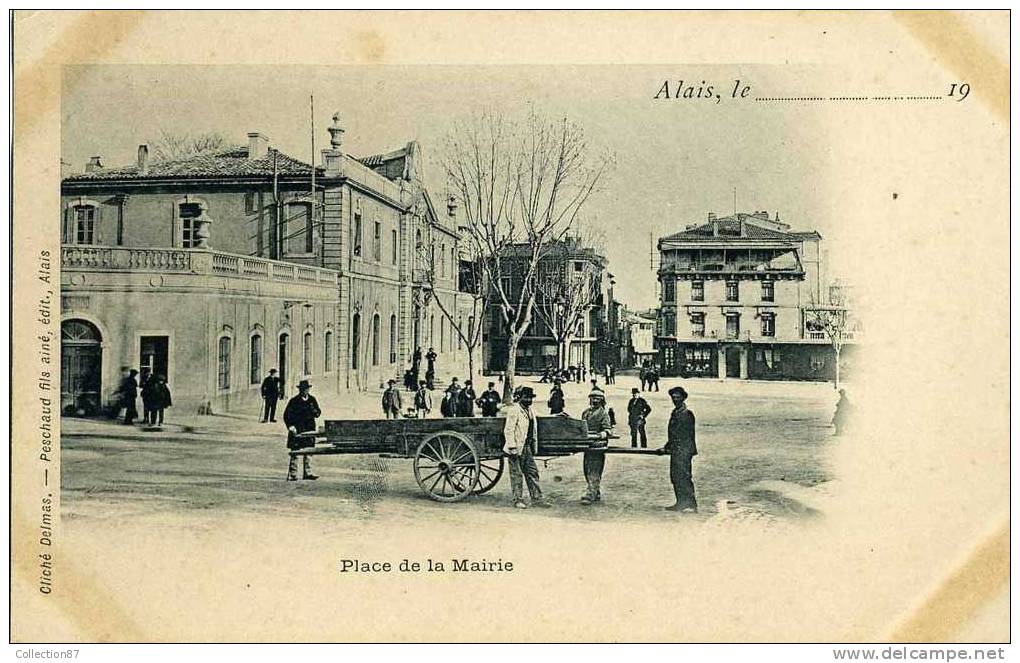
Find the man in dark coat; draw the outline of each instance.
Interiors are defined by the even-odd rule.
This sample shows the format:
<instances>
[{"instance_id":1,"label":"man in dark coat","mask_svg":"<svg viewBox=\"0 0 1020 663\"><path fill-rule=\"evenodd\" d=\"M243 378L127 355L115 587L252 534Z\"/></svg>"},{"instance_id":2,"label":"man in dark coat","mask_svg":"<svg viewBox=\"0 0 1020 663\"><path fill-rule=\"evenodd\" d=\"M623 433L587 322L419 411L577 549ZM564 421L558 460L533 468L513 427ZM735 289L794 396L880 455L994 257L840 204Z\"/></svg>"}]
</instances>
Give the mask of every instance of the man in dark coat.
<instances>
[{"instance_id":1,"label":"man in dark coat","mask_svg":"<svg viewBox=\"0 0 1020 663\"><path fill-rule=\"evenodd\" d=\"M306 379L300 381L298 387L299 393L288 401L283 417L288 430L287 448L293 450L315 445L314 440L310 442L297 437L299 433L317 431L316 419L321 415L321 411L315 398L309 392L312 384ZM297 481L297 457L289 454L289 461L287 481ZM306 480L314 480L319 477L311 473L308 455L303 455L303 473L302 478Z\"/></svg>"},{"instance_id":2,"label":"man in dark coat","mask_svg":"<svg viewBox=\"0 0 1020 663\"><path fill-rule=\"evenodd\" d=\"M647 448L647 439L645 427L646 419L651 410L646 400L640 396L638 388L632 388L632 397L627 406L628 416L628 423L630 428L632 447L638 447L638 441L640 437L640 448Z\"/></svg>"},{"instance_id":3,"label":"man in dark coat","mask_svg":"<svg viewBox=\"0 0 1020 663\"><path fill-rule=\"evenodd\" d=\"M413 353L412 358L411 372L413 377L413 381L411 384L410 390L415 390L419 381L421 368L422 352L420 347L416 347Z\"/></svg>"},{"instance_id":4,"label":"man in dark coat","mask_svg":"<svg viewBox=\"0 0 1020 663\"><path fill-rule=\"evenodd\" d=\"M493 417L497 416L498 408L501 401L501 396L495 389L495 382L489 382L487 388L478 399L478 404L481 409L482 417Z\"/></svg>"},{"instance_id":5,"label":"man in dark coat","mask_svg":"<svg viewBox=\"0 0 1020 663\"><path fill-rule=\"evenodd\" d=\"M692 477L692 458L698 453L695 438L695 416L685 405L688 394L682 386L675 386L668 391L674 405L668 425L668 442L659 452L671 455L670 468L670 476L677 503L665 509L672 511L697 512L697 504Z\"/></svg>"},{"instance_id":6,"label":"man in dark coat","mask_svg":"<svg viewBox=\"0 0 1020 663\"><path fill-rule=\"evenodd\" d=\"M557 415L564 412L565 402L563 391L559 380L557 379L554 383L548 401L548 405L551 415Z\"/></svg>"},{"instance_id":7,"label":"man in dark coat","mask_svg":"<svg viewBox=\"0 0 1020 663\"><path fill-rule=\"evenodd\" d=\"M172 405L171 393L167 384L165 376L161 375L157 375L149 379L150 389L150 406L151 410L149 423L154 426L162 426L164 418L164 410Z\"/></svg>"},{"instance_id":8,"label":"man in dark coat","mask_svg":"<svg viewBox=\"0 0 1020 663\"><path fill-rule=\"evenodd\" d=\"M152 403L153 389L155 386L155 378L148 367L143 367L138 379L143 407L143 423L147 424L151 423L155 424Z\"/></svg>"},{"instance_id":9,"label":"man in dark coat","mask_svg":"<svg viewBox=\"0 0 1020 663\"><path fill-rule=\"evenodd\" d=\"M402 408L402 401L400 391L395 387L396 381L390 378L387 389L383 392L382 399L382 406L385 418L399 419Z\"/></svg>"},{"instance_id":10,"label":"man in dark coat","mask_svg":"<svg viewBox=\"0 0 1020 663\"><path fill-rule=\"evenodd\" d=\"M278 401L282 394L280 393L281 383L280 378L276 375L277 369L270 369L268 375L263 381L261 387L261 395L264 401L262 423L268 422L275 422L275 415Z\"/></svg>"},{"instance_id":11,"label":"man in dark coat","mask_svg":"<svg viewBox=\"0 0 1020 663\"><path fill-rule=\"evenodd\" d=\"M127 374L122 380L118 389L120 400L120 407L125 408L125 417L122 424L128 425L132 425L137 417L136 401L138 394L138 384L136 378L138 371L134 369L130 369Z\"/></svg>"},{"instance_id":12,"label":"man in dark coat","mask_svg":"<svg viewBox=\"0 0 1020 663\"><path fill-rule=\"evenodd\" d=\"M457 417L474 417L474 406L476 398L476 394L473 388L472 380L465 380L464 386L459 395L459 399L457 405Z\"/></svg>"}]
</instances>

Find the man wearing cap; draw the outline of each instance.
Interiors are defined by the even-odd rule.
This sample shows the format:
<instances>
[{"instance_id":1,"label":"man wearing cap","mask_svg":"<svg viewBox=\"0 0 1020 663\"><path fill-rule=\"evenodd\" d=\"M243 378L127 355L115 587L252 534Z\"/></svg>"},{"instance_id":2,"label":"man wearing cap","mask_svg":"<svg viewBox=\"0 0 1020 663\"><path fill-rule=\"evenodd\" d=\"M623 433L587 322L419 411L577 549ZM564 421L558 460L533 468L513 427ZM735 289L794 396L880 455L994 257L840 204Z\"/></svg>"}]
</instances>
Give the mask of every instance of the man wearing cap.
<instances>
[{"instance_id":1,"label":"man wearing cap","mask_svg":"<svg viewBox=\"0 0 1020 663\"><path fill-rule=\"evenodd\" d=\"M697 512L697 504L692 477L692 459L697 453L695 438L695 416L686 406L687 392L682 386L672 387L668 392L674 405L668 425L668 442L659 452L671 455L670 468L670 476L677 502L665 509L672 511Z\"/></svg>"},{"instance_id":2,"label":"man wearing cap","mask_svg":"<svg viewBox=\"0 0 1020 663\"><path fill-rule=\"evenodd\" d=\"M399 390L395 388L396 381L393 378L388 381L388 388L383 392L382 399L382 406L385 418L399 419L402 408L402 402Z\"/></svg>"},{"instance_id":3,"label":"man wearing cap","mask_svg":"<svg viewBox=\"0 0 1020 663\"><path fill-rule=\"evenodd\" d=\"M302 379L298 385L298 394L290 399L285 409L283 417L288 430L288 449L293 450L314 446L314 441L309 444L307 440L297 437L301 433L317 431L315 419L322 414L316 399L309 393L311 385L308 379ZM287 481L293 481L297 479L297 457L290 454ZM314 480L319 477L311 473L309 457L303 454L303 472L302 479L309 480Z\"/></svg>"},{"instance_id":4,"label":"man wearing cap","mask_svg":"<svg viewBox=\"0 0 1020 663\"><path fill-rule=\"evenodd\" d=\"M587 485L587 491L581 499L582 504L591 504L601 500L600 485L605 463L605 451L604 451L612 425L606 408L605 395L603 391L596 387L589 393L589 406L582 414L582 418L585 422L590 436L598 436L598 441L593 444L593 449L585 451L583 455L583 471Z\"/></svg>"},{"instance_id":5,"label":"man wearing cap","mask_svg":"<svg viewBox=\"0 0 1020 663\"><path fill-rule=\"evenodd\" d=\"M523 485L526 481L532 506L547 507L551 506L543 499L539 483L539 473L534 457L537 452L537 421L531 409L536 394L530 386L520 386L514 392L515 403L506 410L506 419L504 429L504 451L507 455L514 506L523 509L529 507L523 498Z\"/></svg>"},{"instance_id":6,"label":"man wearing cap","mask_svg":"<svg viewBox=\"0 0 1020 663\"><path fill-rule=\"evenodd\" d=\"M496 417L501 400L501 396L495 389L495 382L489 382L487 388L478 399L478 404L481 409L482 417Z\"/></svg>"},{"instance_id":7,"label":"man wearing cap","mask_svg":"<svg viewBox=\"0 0 1020 663\"><path fill-rule=\"evenodd\" d=\"M277 403L281 396L281 381L277 374L277 369L270 369L268 375L263 381L261 385L261 395L264 401L263 415L262 422L275 422Z\"/></svg>"},{"instance_id":8,"label":"man wearing cap","mask_svg":"<svg viewBox=\"0 0 1020 663\"><path fill-rule=\"evenodd\" d=\"M630 428L632 448L637 448L639 437L641 448L647 448L647 438L645 429L646 417L652 411L646 400L639 396L639 388L632 388L632 397L628 404L628 423Z\"/></svg>"}]
</instances>

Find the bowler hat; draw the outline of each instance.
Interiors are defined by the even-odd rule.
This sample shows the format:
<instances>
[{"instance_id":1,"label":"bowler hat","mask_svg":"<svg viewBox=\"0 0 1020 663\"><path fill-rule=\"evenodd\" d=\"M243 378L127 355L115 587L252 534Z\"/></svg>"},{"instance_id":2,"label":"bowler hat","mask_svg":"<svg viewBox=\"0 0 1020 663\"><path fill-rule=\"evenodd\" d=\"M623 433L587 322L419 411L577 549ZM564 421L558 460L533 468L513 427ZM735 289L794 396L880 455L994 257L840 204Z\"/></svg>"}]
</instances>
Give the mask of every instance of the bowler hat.
<instances>
[{"instance_id":1,"label":"bowler hat","mask_svg":"<svg viewBox=\"0 0 1020 663\"><path fill-rule=\"evenodd\" d=\"M676 386L670 389L669 389L668 393L670 396L677 395L681 396L681 398L686 399L688 396L688 392L681 386Z\"/></svg>"},{"instance_id":2,"label":"bowler hat","mask_svg":"<svg viewBox=\"0 0 1020 663\"><path fill-rule=\"evenodd\" d=\"M308 389L312 387L311 382L307 379L301 379L297 386L298 389Z\"/></svg>"},{"instance_id":3,"label":"bowler hat","mask_svg":"<svg viewBox=\"0 0 1020 663\"><path fill-rule=\"evenodd\" d=\"M632 388L632 394L637 394L639 393L639 389L637 388Z\"/></svg>"},{"instance_id":4,"label":"bowler hat","mask_svg":"<svg viewBox=\"0 0 1020 663\"><path fill-rule=\"evenodd\" d=\"M535 398L535 393L533 389L529 386L521 386L516 389L514 394L517 399L528 398Z\"/></svg>"}]
</instances>

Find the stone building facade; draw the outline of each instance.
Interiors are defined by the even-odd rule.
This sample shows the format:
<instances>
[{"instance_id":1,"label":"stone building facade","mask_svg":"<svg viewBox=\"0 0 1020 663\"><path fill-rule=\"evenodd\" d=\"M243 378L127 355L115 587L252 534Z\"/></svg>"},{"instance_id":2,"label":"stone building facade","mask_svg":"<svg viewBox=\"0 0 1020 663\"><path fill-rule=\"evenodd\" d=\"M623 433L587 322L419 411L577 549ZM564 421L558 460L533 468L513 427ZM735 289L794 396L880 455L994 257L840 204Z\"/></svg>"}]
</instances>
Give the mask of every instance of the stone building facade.
<instances>
[{"instance_id":1,"label":"stone building facade","mask_svg":"<svg viewBox=\"0 0 1020 663\"><path fill-rule=\"evenodd\" d=\"M656 341L661 369L664 375L751 379L832 379L834 372L834 354L830 343L808 329L806 312L825 295L819 235L816 231L794 231L777 217L770 218L766 211L720 218L711 213L706 221L659 240L660 307Z\"/></svg>"},{"instance_id":2,"label":"stone building facade","mask_svg":"<svg viewBox=\"0 0 1020 663\"><path fill-rule=\"evenodd\" d=\"M421 175L419 149L414 142L395 152L359 160L342 152L343 131L337 115L319 167L271 149L265 136L251 132L247 145L150 164L147 146L140 146L134 166L106 169L95 156L83 172L62 179L62 406L67 412L94 413L109 403L123 367L145 367L167 376L177 408L199 411L258 410L260 381L271 367L280 370L288 394L301 376L310 376L319 392L378 389L388 378L399 378L416 345L434 345L441 379L464 364L444 326L425 326L432 313L427 303L415 307L416 235L431 228L445 233L454 256L459 239L454 221L432 209ZM434 296L447 298L455 311L459 294L455 273L432 284Z\"/></svg>"}]
</instances>

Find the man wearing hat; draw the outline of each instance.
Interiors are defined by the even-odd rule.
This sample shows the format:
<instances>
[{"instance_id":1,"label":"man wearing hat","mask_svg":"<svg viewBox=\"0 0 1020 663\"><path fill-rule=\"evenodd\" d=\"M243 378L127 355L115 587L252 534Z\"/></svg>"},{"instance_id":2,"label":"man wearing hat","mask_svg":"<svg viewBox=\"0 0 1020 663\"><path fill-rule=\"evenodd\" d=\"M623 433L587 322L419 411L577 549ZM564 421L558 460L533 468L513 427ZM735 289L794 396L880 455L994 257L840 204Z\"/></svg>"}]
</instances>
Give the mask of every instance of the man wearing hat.
<instances>
[{"instance_id":1,"label":"man wearing hat","mask_svg":"<svg viewBox=\"0 0 1020 663\"><path fill-rule=\"evenodd\" d=\"M589 406L581 415L586 424L589 435L597 435L599 439L591 450L586 450L583 455L583 471L587 485L587 491L580 501L584 504L591 504L601 500L600 485L605 463L605 448L612 425L606 408L605 393L595 386L589 394Z\"/></svg>"},{"instance_id":2,"label":"man wearing hat","mask_svg":"<svg viewBox=\"0 0 1020 663\"><path fill-rule=\"evenodd\" d=\"M639 396L639 388L632 388L632 396L627 408L628 412L628 423L630 428L632 448L637 448L639 437L641 448L647 448L647 438L645 429L646 417L652 411L646 400Z\"/></svg>"},{"instance_id":3,"label":"man wearing hat","mask_svg":"<svg viewBox=\"0 0 1020 663\"><path fill-rule=\"evenodd\" d=\"M309 394L311 385L308 379L302 379L298 385L298 394L290 399L285 409L283 417L288 430L287 448L293 450L314 446L314 441L310 442L296 436L301 433L316 431L317 427L315 420L321 415L321 411L315 398ZM293 481L297 479L297 457L290 454L287 481ZM303 473L302 478L306 480L314 480L319 477L311 473L308 455L303 455Z\"/></svg>"},{"instance_id":4,"label":"man wearing hat","mask_svg":"<svg viewBox=\"0 0 1020 663\"><path fill-rule=\"evenodd\" d=\"M385 418L399 419L402 408L402 402L400 392L395 386L396 382L393 378L388 381L388 388L383 392L382 399L382 406Z\"/></svg>"},{"instance_id":5,"label":"man wearing hat","mask_svg":"<svg viewBox=\"0 0 1020 663\"><path fill-rule=\"evenodd\" d=\"M262 422L275 422L277 403L281 396L281 380L277 375L277 369L270 369L268 375L263 381L261 385L261 395L264 401L263 415Z\"/></svg>"},{"instance_id":6,"label":"man wearing hat","mask_svg":"<svg viewBox=\"0 0 1020 663\"><path fill-rule=\"evenodd\" d=\"M478 405L480 406L483 417L496 417L501 399L500 393L496 391L494 382L489 382L487 388L478 399Z\"/></svg>"},{"instance_id":7,"label":"man wearing hat","mask_svg":"<svg viewBox=\"0 0 1020 663\"><path fill-rule=\"evenodd\" d=\"M674 405L668 425L668 442L659 452L671 455L670 468L670 476L677 502L665 509L672 511L697 512L697 504L692 477L692 458L698 454L695 441L695 416L685 405L688 394L682 386L672 387L668 392Z\"/></svg>"},{"instance_id":8,"label":"man wearing hat","mask_svg":"<svg viewBox=\"0 0 1020 663\"><path fill-rule=\"evenodd\" d=\"M528 386L520 386L514 392L515 404L507 409L504 430L504 450L507 455L514 506L523 509L529 507L523 498L523 485L526 481L532 506L547 507L551 506L543 498L539 483L539 473L534 457L537 452L537 421L531 409L535 396L533 389Z\"/></svg>"}]
</instances>

